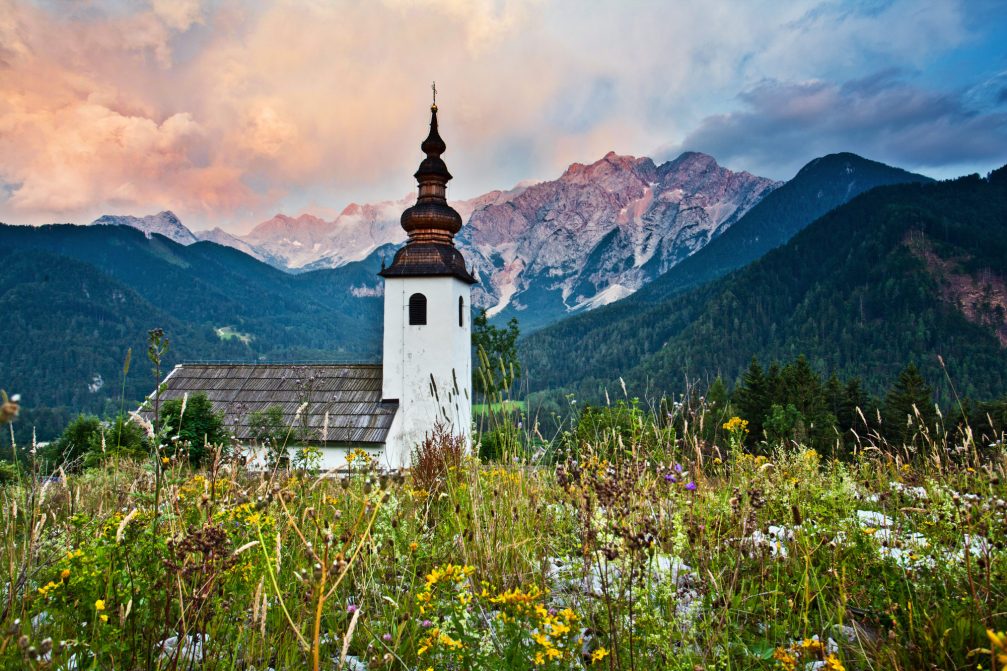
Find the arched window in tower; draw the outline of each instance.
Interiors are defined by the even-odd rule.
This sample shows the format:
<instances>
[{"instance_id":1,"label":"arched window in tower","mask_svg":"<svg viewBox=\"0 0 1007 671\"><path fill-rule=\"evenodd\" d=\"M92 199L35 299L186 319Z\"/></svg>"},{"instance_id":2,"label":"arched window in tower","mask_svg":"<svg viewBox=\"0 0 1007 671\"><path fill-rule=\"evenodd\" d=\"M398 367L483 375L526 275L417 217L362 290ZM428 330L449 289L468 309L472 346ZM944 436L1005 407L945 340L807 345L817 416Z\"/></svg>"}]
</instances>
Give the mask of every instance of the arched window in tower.
<instances>
[{"instance_id":1,"label":"arched window in tower","mask_svg":"<svg viewBox=\"0 0 1007 671\"><path fill-rule=\"evenodd\" d=\"M459 295L458 302L458 323L459 327L464 327L464 320L463 316L464 310L464 298Z\"/></svg>"},{"instance_id":2,"label":"arched window in tower","mask_svg":"<svg viewBox=\"0 0 1007 671\"><path fill-rule=\"evenodd\" d=\"M427 325L427 300L426 296L420 293L415 293L410 296L409 301L409 325Z\"/></svg>"}]
</instances>

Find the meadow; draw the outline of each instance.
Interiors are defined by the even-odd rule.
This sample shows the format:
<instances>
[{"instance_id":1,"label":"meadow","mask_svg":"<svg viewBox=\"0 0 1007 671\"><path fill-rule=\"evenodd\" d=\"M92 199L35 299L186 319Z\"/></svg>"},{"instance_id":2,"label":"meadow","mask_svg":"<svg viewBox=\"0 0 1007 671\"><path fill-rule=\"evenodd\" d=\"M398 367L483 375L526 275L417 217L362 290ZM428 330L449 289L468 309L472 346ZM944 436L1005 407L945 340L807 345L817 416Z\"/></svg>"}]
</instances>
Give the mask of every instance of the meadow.
<instances>
[{"instance_id":1,"label":"meadow","mask_svg":"<svg viewBox=\"0 0 1007 671\"><path fill-rule=\"evenodd\" d=\"M980 440L961 428L930 432L902 447L865 435L843 461L792 442L744 449L747 422L737 417L723 421L720 442L704 440L702 427L713 416L703 408L675 405L676 417L634 412L631 425L578 433L571 427L547 441L522 424L510 424L497 462L481 462L441 428L419 447L410 472L384 472L361 451L346 474L287 468L255 473L243 468L240 452L219 450L201 470L164 451L142 460L108 459L88 470L44 476L31 445L17 448L22 469L2 488L0 669L244 669L685 669L1007 669L1007 463L1002 438Z\"/></svg>"}]
</instances>

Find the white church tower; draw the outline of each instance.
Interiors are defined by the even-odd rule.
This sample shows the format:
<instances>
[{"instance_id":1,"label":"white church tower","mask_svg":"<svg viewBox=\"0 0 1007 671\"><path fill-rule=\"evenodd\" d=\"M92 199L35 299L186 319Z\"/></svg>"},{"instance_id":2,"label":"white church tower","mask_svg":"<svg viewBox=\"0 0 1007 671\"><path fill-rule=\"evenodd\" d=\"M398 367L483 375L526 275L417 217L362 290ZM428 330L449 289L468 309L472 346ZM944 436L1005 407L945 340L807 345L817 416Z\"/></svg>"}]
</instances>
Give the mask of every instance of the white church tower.
<instances>
[{"instance_id":1,"label":"white church tower","mask_svg":"<svg viewBox=\"0 0 1007 671\"><path fill-rule=\"evenodd\" d=\"M470 306L471 286L477 282L466 268L464 258L454 244L454 236L462 226L461 216L446 202L446 184L452 177L440 155L447 149L438 132L436 101L431 108L430 132L420 147L426 155L415 174L419 187L418 201L401 215L401 225L408 235L408 241L396 254L391 264L380 272L384 279L383 397L386 402L398 401L398 409L386 440L386 461L390 468L409 466L412 451L439 422L470 444L472 379Z\"/></svg>"}]
</instances>

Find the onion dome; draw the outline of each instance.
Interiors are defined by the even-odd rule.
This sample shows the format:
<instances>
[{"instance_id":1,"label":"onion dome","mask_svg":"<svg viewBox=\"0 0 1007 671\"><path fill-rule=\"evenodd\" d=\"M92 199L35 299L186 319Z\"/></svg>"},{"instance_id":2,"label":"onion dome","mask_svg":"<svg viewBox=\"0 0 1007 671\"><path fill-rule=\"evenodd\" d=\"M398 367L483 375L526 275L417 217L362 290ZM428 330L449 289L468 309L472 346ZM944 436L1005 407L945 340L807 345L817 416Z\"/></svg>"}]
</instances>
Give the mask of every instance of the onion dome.
<instances>
[{"instance_id":1,"label":"onion dome","mask_svg":"<svg viewBox=\"0 0 1007 671\"><path fill-rule=\"evenodd\" d=\"M391 265L379 273L385 277L430 276L452 276L472 284L477 282L465 267L464 259L454 244L454 236L462 227L462 217L446 202L446 184L452 177L440 155L446 151L446 145L438 132L437 107L435 103L431 108L430 132L421 145L421 149L426 155L414 176L418 182L419 192L416 204L404 211L401 217L401 225L408 235L408 239L404 247L397 252Z\"/></svg>"}]
</instances>

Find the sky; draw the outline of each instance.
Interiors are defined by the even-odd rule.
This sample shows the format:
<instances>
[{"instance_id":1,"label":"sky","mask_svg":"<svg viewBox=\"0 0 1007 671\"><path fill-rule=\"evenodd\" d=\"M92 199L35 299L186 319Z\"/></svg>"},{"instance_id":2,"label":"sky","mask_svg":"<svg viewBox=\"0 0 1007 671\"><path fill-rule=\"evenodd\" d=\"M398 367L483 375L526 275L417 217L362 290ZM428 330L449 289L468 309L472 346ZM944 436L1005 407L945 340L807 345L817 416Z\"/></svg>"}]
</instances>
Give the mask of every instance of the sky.
<instances>
[{"instance_id":1,"label":"sky","mask_svg":"<svg viewBox=\"0 0 1007 671\"><path fill-rule=\"evenodd\" d=\"M665 161L686 150L707 152L728 168L784 180L814 157L843 150L940 178L990 170L1007 162L1007 0L732 0L292 0L279 2L175 0L0 0L0 221L19 224L87 223L104 214L146 215L170 208L193 230L220 227L239 234L277 213L333 217L348 204L400 198L411 192L430 113L431 82L436 79L446 162L454 176L448 197L467 198L529 180L555 179L573 162L592 163L611 151Z\"/></svg>"}]
</instances>

